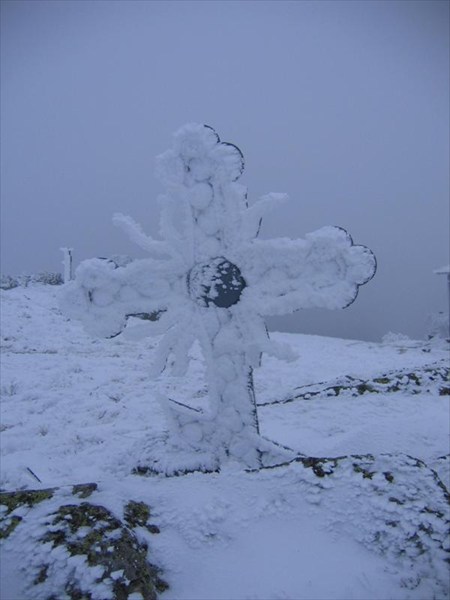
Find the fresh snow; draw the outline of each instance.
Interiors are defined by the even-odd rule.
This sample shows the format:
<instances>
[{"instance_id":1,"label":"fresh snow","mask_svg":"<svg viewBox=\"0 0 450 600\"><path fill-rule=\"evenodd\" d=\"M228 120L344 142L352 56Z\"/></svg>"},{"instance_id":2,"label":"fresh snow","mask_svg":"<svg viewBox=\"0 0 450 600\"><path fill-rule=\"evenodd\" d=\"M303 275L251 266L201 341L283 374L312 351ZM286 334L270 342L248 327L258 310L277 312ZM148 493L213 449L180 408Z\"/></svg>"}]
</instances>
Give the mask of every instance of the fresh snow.
<instances>
[{"instance_id":1,"label":"fresh snow","mask_svg":"<svg viewBox=\"0 0 450 600\"><path fill-rule=\"evenodd\" d=\"M59 589L55 579L38 593L29 587L37 560L45 550L34 543L44 528L39 516L53 503L55 507L69 497L71 484L95 481L100 485L94 501L118 513L126 500L143 500L152 507L152 518L162 533L148 537L150 561L159 565L170 586L161 599L286 599L297 600L446 598L447 569L439 553L431 548L424 557L401 559L392 552L397 542L401 546L416 513L406 514L434 493L429 480L404 480L400 488L414 500L404 510L374 494L373 489L389 485L384 480L358 478L345 463L333 478L319 478L299 464L247 474L235 464L225 465L218 474L195 473L179 477L142 477L131 474L148 442L164 433L168 427L158 396L162 387L171 398L201 407L206 403L205 368L198 345L191 349L192 360L185 378L165 375L155 382L148 375L158 340L147 336L151 323L132 318L122 334L111 340L96 340L62 315L58 307L59 288L35 285L2 292L2 420L2 491L59 487L58 495L33 509L34 518L19 526L4 544L2 555L2 600L42 599ZM448 347L444 342L388 341L379 344L302 335L272 333L273 341L290 344L298 357L290 364L266 355L254 374L259 417L263 435L310 456L335 456L373 453L386 472L405 453L423 460L447 477L440 458L449 452L449 397L439 395L437 386L413 395L407 387L391 393L323 395L272 404L349 376L367 380L394 371L419 371L429 365L448 365ZM61 575L73 568L99 598L108 598L108 589L93 582L95 573L63 554L53 557ZM373 540L373 532L387 510L407 517L381 550Z\"/></svg>"}]
</instances>

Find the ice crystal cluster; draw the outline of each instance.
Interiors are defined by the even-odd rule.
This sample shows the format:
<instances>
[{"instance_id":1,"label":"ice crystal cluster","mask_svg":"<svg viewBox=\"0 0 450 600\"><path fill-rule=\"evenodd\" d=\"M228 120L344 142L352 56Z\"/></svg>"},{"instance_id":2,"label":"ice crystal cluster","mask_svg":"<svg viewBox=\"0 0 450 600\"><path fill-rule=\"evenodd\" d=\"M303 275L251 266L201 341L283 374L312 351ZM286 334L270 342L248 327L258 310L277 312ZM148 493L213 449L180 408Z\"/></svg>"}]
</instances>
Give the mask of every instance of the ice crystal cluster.
<instances>
[{"instance_id":1,"label":"ice crystal cluster","mask_svg":"<svg viewBox=\"0 0 450 600\"><path fill-rule=\"evenodd\" d=\"M263 316L288 314L301 308L319 307L333 309L348 306L356 298L358 287L372 278L376 267L375 257L367 247L354 245L347 231L336 227L325 227L300 239L257 239L263 216L287 197L283 194L270 193L249 206L246 187L237 182L244 169L243 155L235 145L223 142L210 126L189 123L175 133L172 148L157 157L157 174L167 191L161 198L160 240L151 239L130 217L116 214L113 221L128 233L132 240L149 252L150 258L134 261L123 267L101 259L86 260L77 268L75 280L65 286L62 305L69 317L79 319L93 335L109 337L116 335L125 327L128 316L143 313L159 313L159 318L151 324L155 334L162 334L153 371L154 375L162 372L169 363L175 375L183 375L188 368L190 347L198 339L206 363L209 406L201 410L166 399L164 403L170 426L170 437L161 449L149 443L147 460L153 469L169 473L184 469L216 469L227 459L234 459L254 469L282 449L260 436L252 379L253 368L258 367L263 351L287 360L290 356L289 348L271 343Z\"/></svg>"}]
</instances>

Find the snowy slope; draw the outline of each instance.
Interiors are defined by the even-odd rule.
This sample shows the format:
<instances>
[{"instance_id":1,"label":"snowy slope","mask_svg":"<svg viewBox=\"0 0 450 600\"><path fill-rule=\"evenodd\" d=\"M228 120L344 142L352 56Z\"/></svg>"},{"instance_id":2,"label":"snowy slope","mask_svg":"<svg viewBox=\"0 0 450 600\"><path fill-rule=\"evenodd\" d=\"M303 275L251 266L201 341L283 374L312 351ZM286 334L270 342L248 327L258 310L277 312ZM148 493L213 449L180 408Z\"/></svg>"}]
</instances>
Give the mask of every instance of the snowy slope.
<instances>
[{"instance_id":1,"label":"snowy slope","mask_svg":"<svg viewBox=\"0 0 450 600\"><path fill-rule=\"evenodd\" d=\"M146 478L130 475L145 442L165 430L166 424L154 392L162 389L172 398L200 405L205 401L204 367L196 347L188 376L179 381L163 374L156 382L147 377L157 340L146 336L146 323L135 319L120 336L110 340L91 339L78 325L62 317L57 305L58 288L38 285L2 292L2 449L1 490L60 486L90 481L100 483L96 501L115 508L130 497L150 503L162 534L151 538L152 561L159 563L171 587L161 598L253 598L330 598L421 598L444 597L446 576L441 557L430 548L425 562L395 559L387 550L379 551L371 541L370 525L388 505L363 500L375 483L355 477L343 463L331 480L320 479L300 465L249 474L231 466L218 474L193 474L176 478ZM449 452L449 396L440 395L442 380L413 390L406 384L395 392L354 394L347 390L337 396L324 391L305 400L305 386L320 383L324 390L347 376L369 380L394 372L424 372L425 368L448 364L448 351L445 343L404 342L380 344L307 336L273 333L273 339L291 344L299 358L290 364L266 356L254 376L262 433L307 455L332 457L353 454L407 454L422 460L445 476L445 464L440 458ZM16 573L18 565L31 569L32 535L22 536L19 532L7 540L2 558L3 570L2 598L18 600L26 596L27 577ZM424 494L431 480L421 475L411 488L411 494ZM400 473L406 467L385 456L387 471L391 460ZM298 396L290 403L269 404Z\"/></svg>"}]
</instances>

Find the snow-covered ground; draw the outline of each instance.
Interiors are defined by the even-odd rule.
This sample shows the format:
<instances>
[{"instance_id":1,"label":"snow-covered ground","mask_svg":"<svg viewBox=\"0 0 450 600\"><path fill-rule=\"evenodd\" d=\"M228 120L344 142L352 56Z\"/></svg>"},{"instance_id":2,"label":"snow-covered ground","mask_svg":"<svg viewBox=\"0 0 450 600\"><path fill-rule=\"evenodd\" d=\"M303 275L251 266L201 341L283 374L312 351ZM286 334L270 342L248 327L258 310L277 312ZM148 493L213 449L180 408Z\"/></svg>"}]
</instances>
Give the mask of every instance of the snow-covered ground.
<instances>
[{"instance_id":1,"label":"snow-covered ground","mask_svg":"<svg viewBox=\"0 0 450 600\"><path fill-rule=\"evenodd\" d=\"M111 340L92 339L77 324L64 318L57 307L58 287L37 285L2 292L1 428L2 436L1 491L58 487L63 498L65 486L94 481L100 486L95 501L114 509L130 498L147 502L153 508L152 519L162 530L149 541L152 561L160 566L170 587L161 599L366 599L445 598L447 571L440 555L429 549L427 562L396 558L392 552L373 542L373 528L386 506L370 498L374 488L389 484L356 476L343 466L339 476L319 478L300 464L250 474L230 465L215 474L195 473L181 477L142 477L131 474L146 441L165 431L166 423L155 393L162 390L172 398L200 405L206 400L203 364L197 347L187 376L180 380L163 374L156 382L147 376L157 341L147 336L145 321L133 320L122 334ZM262 434L305 455L329 457L372 453L390 471L391 454L417 457L446 477L441 457L449 452L449 396L438 394L443 382L418 387L414 395L407 385L394 392L354 394L344 391L338 395L323 392L305 399L306 386L320 383L323 390L347 376L371 381L393 371L418 372L429 366L448 365L448 344L401 341L380 344L301 335L272 333L274 340L291 344L299 358L288 364L267 356L254 375ZM5 542L2 558L2 599L38 598L27 590L27 573L33 562L32 530L25 536L18 531ZM411 486L409 493L425 494L429 480ZM270 404L291 397L293 402ZM416 504L428 500L417 496Z\"/></svg>"}]
</instances>

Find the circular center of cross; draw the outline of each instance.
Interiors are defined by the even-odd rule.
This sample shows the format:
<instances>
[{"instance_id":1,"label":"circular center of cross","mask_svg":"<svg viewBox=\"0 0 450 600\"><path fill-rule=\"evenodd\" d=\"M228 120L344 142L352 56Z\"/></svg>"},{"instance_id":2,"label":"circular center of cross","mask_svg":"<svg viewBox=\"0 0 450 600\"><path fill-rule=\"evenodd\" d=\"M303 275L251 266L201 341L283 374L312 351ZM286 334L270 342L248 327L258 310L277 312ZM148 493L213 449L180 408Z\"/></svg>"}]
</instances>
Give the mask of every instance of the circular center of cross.
<instances>
[{"instance_id":1,"label":"circular center of cross","mask_svg":"<svg viewBox=\"0 0 450 600\"><path fill-rule=\"evenodd\" d=\"M200 305L206 307L212 304L221 308L228 308L237 303L246 284L238 267L223 257L217 257L208 262L195 265L188 274L187 279L187 284L190 297Z\"/></svg>"}]
</instances>

